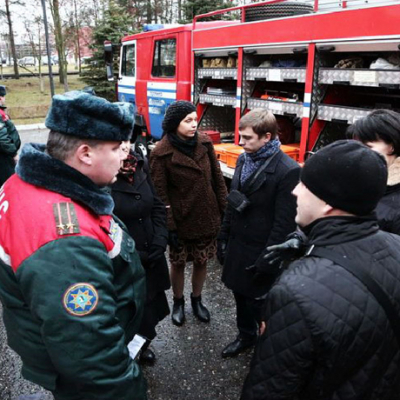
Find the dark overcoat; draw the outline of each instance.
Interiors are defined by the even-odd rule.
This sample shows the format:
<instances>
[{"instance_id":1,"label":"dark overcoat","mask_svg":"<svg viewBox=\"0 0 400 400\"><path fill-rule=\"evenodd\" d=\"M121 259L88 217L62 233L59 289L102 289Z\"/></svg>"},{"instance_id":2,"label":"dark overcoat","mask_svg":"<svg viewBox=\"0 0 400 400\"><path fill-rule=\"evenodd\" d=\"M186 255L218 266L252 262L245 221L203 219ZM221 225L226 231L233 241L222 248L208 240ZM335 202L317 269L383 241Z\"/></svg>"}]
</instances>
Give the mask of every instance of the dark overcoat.
<instances>
[{"instance_id":1,"label":"dark overcoat","mask_svg":"<svg viewBox=\"0 0 400 400\"><path fill-rule=\"evenodd\" d=\"M151 300L158 292L168 290L170 286L169 276L167 263L165 257L163 257L150 266L147 260L149 248L153 243L166 249L168 234L166 227L166 215L165 206L155 192L150 176L147 161L138 154L134 153L138 160L133 185L119 176L117 180L111 187L111 194L114 200L115 205L114 212L125 224L130 234L135 241L141 260L142 264L146 271L147 293L147 299Z\"/></svg>"},{"instance_id":2,"label":"dark overcoat","mask_svg":"<svg viewBox=\"0 0 400 400\"><path fill-rule=\"evenodd\" d=\"M193 158L187 156L171 145L166 135L159 143L151 153L150 163L153 181L158 194L167 207L167 215L168 229L177 232L179 238L185 240L192 240L216 237L219 231L221 223L221 216L225 209L227 192L225 182L217 159L210 138L202 134L198 134L198 139Z\"/></svg>"},{"instance_id":3,"label":"dark overcoat","mask_svg":"<svg viewBox=\"0 0 400 400\"><path fill-rule=\"evenodd\" d=\"M266 246L282 243L288 234L295 230L296 199L291 193L299 180L300 168L298 164L280 150L266 168L259 176L252 190L240 189L240 176L244 162L244 153L239 157L230 189L241 190L251 203L241 214L228 205L219 238L228 241L223 271L222 280L228 288L245 296L255 298L263 295L265 291L263 286L255 285L252 273L245 269L254 264Z\"/></svg>"},{"instance_id":4,"label":"dark overcoat","mask_svg":"<svg viewBox=\"0 0 400 400\"><path fill-rule=\"evenodd\" d=\"M1 107L0 110L0 188L6 180L14 173L15 169L15 163L14 159L21 145L20 137L13 123L5 113Z\"/></svg>"}]
</instances>

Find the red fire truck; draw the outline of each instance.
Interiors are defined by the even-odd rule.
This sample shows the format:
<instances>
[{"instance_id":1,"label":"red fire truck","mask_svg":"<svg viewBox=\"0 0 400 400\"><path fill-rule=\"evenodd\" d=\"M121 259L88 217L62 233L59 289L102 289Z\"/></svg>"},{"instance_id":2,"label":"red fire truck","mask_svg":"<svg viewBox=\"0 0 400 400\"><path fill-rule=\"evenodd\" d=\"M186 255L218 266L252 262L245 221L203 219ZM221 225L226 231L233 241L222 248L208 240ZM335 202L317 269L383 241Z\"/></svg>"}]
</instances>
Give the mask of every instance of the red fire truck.
<instances>
[{"instance_id":1,"label":"red fire truck","mask_svg":"<svg viewBox=\"0 0 400 400\"><path fill-rule=\"evenodd\" d=\"M287 151L301 162L311 152L335 140L344 138L347 126L376 108L400 109L400 1L368 0L299 0L273 0L217 11L195 17L193 24L162 28L122 38L117 88L119 101L133 102L136 110L136 129L140 130L147 141L161 139L161 124L167 105L178 99L192 100L198 107L199 129L212 135L215 140L238 142L238 121L247 110L260 107L269 109L277 116L282 133L281 140L286 146ZM201 22L202 18L230 16L225 20ZM112 45L107 43L104 50L111 56ZM227 176L231 175L231 168L222 168ZM108 76L112 79L112 71L108 62Z\"/></svg>"}]
</instances>

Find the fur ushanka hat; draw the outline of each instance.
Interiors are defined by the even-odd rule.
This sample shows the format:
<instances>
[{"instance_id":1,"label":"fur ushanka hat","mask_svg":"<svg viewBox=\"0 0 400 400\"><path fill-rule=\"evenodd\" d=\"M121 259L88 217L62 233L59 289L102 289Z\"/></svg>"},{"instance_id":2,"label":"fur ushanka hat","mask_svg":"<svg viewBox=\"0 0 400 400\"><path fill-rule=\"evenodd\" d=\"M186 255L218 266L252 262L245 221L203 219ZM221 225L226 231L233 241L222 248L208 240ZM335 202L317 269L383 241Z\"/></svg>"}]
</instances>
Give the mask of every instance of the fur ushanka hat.
<instances>
[{"instance_id":1,"label":"fur ushanka hat","mask_svg":"<svg viewBox=\"0 0 400 400\"><path fill-rule=\"evenodd\" d=\"M168 107L162 123L163 135L167 134L167 133L171 134L175 134L178 127L183 119L189 114L196 111L196 107L189 101L180 100L173 103Z\"/></svg>"},{"instance_id":2,"label":"fur ushanka hat","mask_svg":"<svg viewBox=\"0 0 400 400\"><path fill-rule=\"evenodd\" d=\"M6 96L6 87L2 85L0 85L0 96L2 97Z\"/></svg>"},{"instance_id":3,"label":"fur ushanka hat","mask_svg":"<svg viewBox=\"0 0 400 400\"><path fill-rule=\"evenodd\" d=\"M72 136L88 139L93 139L105 141L122 141L129 140L132 132L134 117L133 104L120 102L112 103L106 100L81 91L73 91L60 95L54 95L51 107L47 115L45 123L46 127L53 131Z\"/></svg>"}]
</instances>

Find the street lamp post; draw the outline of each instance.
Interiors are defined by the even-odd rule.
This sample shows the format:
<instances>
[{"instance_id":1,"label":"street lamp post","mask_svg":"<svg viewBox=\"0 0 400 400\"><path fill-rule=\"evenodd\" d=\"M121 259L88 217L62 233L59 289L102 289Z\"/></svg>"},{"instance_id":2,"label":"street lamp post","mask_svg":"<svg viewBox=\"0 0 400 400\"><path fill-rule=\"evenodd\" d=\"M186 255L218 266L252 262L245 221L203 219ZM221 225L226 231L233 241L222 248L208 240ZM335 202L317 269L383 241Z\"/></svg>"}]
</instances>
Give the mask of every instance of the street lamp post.
<instances>
[{"instance_id":1,"label":"street lamp post","mask_svg":"<svg viewBox=\"0 0 400 400\"><path fill-rule=\"evenodd\" d=\"M54 88L54 83L52 71L52 63L49 44L48 24L47 22L46 9L45 0L41 0L43 11L44 25L45 29L46 49L48 61L49 74L51 97L53 97L55 93Z\"/></svg>"}]
</instances>

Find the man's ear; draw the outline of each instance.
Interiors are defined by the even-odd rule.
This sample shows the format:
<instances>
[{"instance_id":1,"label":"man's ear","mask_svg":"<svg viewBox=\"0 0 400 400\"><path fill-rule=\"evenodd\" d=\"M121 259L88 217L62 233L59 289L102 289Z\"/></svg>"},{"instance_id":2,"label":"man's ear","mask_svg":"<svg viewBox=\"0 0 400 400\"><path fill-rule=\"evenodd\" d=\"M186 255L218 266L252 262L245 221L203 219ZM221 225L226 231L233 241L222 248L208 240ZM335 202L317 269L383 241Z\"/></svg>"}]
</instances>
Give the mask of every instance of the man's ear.
<instances>
[{"instance_id":1,"label":"man's ear","mask_svg":"<svg viewBox=\"0 0 400 400\"><path fill-rule=\"evenodd\" d=\"M272 134L269 132L268 131L265 135L265 143L269 142L271 140Z\"/></svg>"},{"instance_id":2,"label":"man's ear","mask_svg":"<svg viewBox=\"0 0 400 400\"><path fill-rule=\"evenodd\" d=\"M75 154L79 161L88 166L92 165L93 159L92 161L93 152L92 154L92 149L88 144L82 143L77 149Z\"/></svg>"},{"instance_id":3,"label":"man's ear","mask_svg":"<svg viewBox=\"0 0 400 400\"><path fill-rule=\"evenodd\" d=\"M322 211L324 215L325 216L329 216L332 212L334 208L335 207L330 206L329 204L325 204L323 207Z\"/></svg>"}]
</instances>

